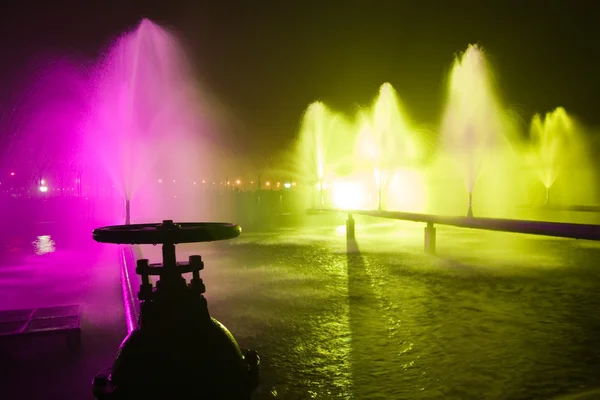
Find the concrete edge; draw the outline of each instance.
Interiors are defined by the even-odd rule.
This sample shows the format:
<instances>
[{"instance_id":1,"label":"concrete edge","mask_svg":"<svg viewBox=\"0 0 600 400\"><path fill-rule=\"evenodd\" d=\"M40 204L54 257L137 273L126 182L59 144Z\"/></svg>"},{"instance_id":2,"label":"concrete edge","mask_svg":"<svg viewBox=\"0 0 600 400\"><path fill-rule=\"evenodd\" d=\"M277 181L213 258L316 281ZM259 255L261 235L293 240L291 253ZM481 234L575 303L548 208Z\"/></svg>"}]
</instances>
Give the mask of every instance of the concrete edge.
<instances>
[{"instance_id":1,"label":"concrete edge","mask_svg":"<svg viewBox=\"0 0 600 400\"><path fill-rule=\"evenodd\" d=\"M132 332L137 327L139 318L140 304L137 294L137 288L139 288L139 278L135 272L136 266L135 253L139 252L136 246L127 245L123 245L119 247L119 253L120 275L126 325L128 334Z\"/></svg>"}]
</instances>

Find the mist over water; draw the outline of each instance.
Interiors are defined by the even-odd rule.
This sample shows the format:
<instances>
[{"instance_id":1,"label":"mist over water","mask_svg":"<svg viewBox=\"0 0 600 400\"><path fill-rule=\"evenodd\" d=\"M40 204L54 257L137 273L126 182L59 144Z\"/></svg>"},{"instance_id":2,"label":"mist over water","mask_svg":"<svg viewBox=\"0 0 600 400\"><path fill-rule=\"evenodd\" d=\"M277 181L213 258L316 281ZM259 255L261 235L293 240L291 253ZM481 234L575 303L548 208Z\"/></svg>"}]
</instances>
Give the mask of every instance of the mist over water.
<instances>
[{"instance_id":1,"label":"mist over water","mask_svg":"<svg viewBox=\"0 0 600 400\"><path fill-rule=\"evenodd\" d=\"M530 141L528 165L531 169L538 183L534 187L530 195L537 202L543 201L546 205L559 204L594 204L598 180L593 168L590 145L585 139L583 127L560 106L544 115L536 114L530 124Z\"/></svg>"},{"instance_id":2,"label":"mist over water","mask_svg":"<svg viewBox=\"0 0 600 400\"><path fill-rule=\"evenodd\" d=\"M47 200L56 194L76 196L80 201L77 210L95 219L116 223L124 221L125 200L131 201L132 223L167 219L186 220L239 218L231 213L232 201L216 194L220 191L267 190L254 198L246 196L242 214L261 220L257 205L282 214L284 193L272 195L271 190L281 191L295 179L293 195L304 200L293 203L296 212L311 206L381 209L465 215L468 196L472 195L474 216L519 217L519 207L549 204L576 205L598 205L597 179L588 152L587 131L561 107L544 117L536 116L529 127L522 127L498 95L498 82L481 47L472 45L454 58L447 79L446 97L438 126L432 131L413 121L403 107L401 96L388 82L381 85L371 104L358 108L355 115L342 115L321 102L310 104L303 115L295 157L261 156L273 160L266 174L278 174L278 182L259 171L251 171L234 157L221 107L199 83L181 40L168 30L144 18L138 26L117 38L96 63L63 58L45 65L19 103L13 118L16 122L3 160L3 175L15 168L17 178L26 176L28 181L16 186L19 193ZM243 183L235 175L256 174ZM268 193L273 198L267 207L265 201Z\"/></svg>"},{"instance_id":3,"label":"mist over water","mask_svg":"<svg viewBox=\"0 0 600 400\"><path fill-rule=\"evenodd\" d=\"M124 221L125 200L131 200L132 222L147 222L169 218L179 220L211 219L217 214L227 215L231 209L228 202L214 197L226 173L226 165L235 170L240 166L230 154L223 107L210 97L198 80L180 39L168 29L144 19L133 29L120 35L106 50L98 60L81 60L74 57L47 57L39 62L10 114L9 136L2 154L2 192L8 196L6 201L15 203L3 209L22 209L24 201L64 202L74 203L63 207L63 215L71 214L74 219L93 219L99 223L120 223ZM57 206L41 220L57 220L63 217ZM25 199L18 204L10 199Z\"/></svg>"},{"instance_id":4,"label":"mist over water","mask_svg":"<svg viewBox=\"0 0 600 400\"><path fill-rule=\"evenodd\" d=\"M191 199L196 186L214 172L216 148L212 144L213 128L208 107L193 76L189 62L176 37L163 28L147 20L143 20L136 29L123 35L111 46L99 67L94 83L95 92L92 101L92 110L86 131L87 147L90 154L108 174L121 197L132 201L132 221L143 221L163 218L182 219L194 219L207 214L206 205L198 201L176 202L177 197Z\"/></svg>"},{"instance_id":5,"label":"mist over water","mask_svg":"<svg viewBox=\"0 0 600 400\"><path fill-rule=\"evenodd\" d=\"M597 178L588 151L590 134L560 107L543 117L535 115L529 128L522 126L521 119L500 99L497 80L482 48L477 45L469 45L465 51L456 55L449 72L444 107L436 132L430 132L411 121L393 87L388 83L383 84L372 106L361 108L347 126L345 136L352 146L341 145L339 135L334 129L322 129L336 114L320 104L329 114L311 112L312 104L303 116L299 142L314 145L313 153L319 155L315 169L329 172L319 179L328 190L319 196L329 199L328 205L343 208L381 209L456 215L466 215L468 202L471 196L474 216L487 217L524 218L523 207L541 206L553 203L564 206L599 204ZM341 162L353 166L352 173L343 174L329 167ZM308 152L304 148L298 155L298 164L315 163L315 158L305 157ZM323 144L335 140L337 152L328 152ZM306 140L317 135L319 140Z\"/></svg>"}]
</instances>

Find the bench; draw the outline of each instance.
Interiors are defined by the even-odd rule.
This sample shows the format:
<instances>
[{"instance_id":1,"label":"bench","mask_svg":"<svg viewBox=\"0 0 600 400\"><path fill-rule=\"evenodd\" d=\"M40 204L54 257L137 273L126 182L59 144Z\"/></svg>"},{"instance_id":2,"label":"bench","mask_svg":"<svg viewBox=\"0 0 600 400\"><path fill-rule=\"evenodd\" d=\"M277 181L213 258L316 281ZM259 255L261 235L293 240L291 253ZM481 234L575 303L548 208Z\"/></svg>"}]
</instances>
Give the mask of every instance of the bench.
<instances>
[{"instance_id":1,"label":"bench","mask_svg":"<svg viewBox=\"0 0 600 400\"><path fill-rule=\"evenodd\" d=\"M81 310L79 305L68 305L64 306L46 307L32 309L0 310L0 342L14 338L26 336L46 336L62 334L66 336L68 346L70 350L74 350L78 349L81 343Z\"/></svg>"}]
</instances>

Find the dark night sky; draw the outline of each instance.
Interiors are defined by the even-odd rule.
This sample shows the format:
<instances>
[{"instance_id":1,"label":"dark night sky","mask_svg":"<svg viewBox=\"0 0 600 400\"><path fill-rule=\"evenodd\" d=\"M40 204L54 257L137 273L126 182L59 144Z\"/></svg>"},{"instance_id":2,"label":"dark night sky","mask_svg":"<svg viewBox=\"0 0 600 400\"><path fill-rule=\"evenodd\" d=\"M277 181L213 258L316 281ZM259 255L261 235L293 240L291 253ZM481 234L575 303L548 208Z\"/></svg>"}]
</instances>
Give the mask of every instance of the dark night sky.
<instances>
[{"instance_id":1,"label":"dark night sky","mask_svg":"<svg viewBox=\"0 0 600 400\"><path fill-rule=\"evenodd\" d=\"M405 103L414 121L421 123L436 123L441 113L444 76L452 61L454 53L464 50L469 43L481 43L491 55L507 103L515 107L528 119L533 112L545 112L561 104L588 124L600 125L597 96L600 91L600 7L593 0L537 1L400 1L357 0L253 1L104 1L91 6L85 1L23 1L4 8L0 27L2 63L0 70L0 87L5 94L20 79L27 61L41 51L71 54L94 55L121 31L133 27L142 16L178 28L186 39L203 81L218 98L235 112L247 131L241 142L253 146L279 147L288 143L296 133L301 113L309 102L319 99L342 111L352 112L355 105L371 102L382 82L391 81Z\"/></svg>"}]
</instances>

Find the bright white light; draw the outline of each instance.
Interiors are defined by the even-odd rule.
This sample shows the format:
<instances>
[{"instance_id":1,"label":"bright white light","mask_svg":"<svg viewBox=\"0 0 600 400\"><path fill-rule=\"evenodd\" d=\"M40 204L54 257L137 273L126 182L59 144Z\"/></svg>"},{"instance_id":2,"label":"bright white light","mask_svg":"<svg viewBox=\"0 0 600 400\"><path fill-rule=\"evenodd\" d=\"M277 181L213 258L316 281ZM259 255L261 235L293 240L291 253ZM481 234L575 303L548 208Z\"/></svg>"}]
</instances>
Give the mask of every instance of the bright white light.
<instances>
[{"instance_id":1,"label":"bright white light","mask_svg":"<svg viewBox=\"0 0 600 400\"><path fill-rule=\"evenodd\" d=\"M288 189L291 188L292 184L291 186L291 183L286 182L285 184L284 182L284 187Z\"/></svg>"},{"instance_id":2,"label":"bright white light","mask_svg":"<svg viewBox=\"0 0 600 400\"><path fill-rule=\"evenodd\" d=\"M41 255L54 252L55 250L55 244L50 235L43 235L37 237L36 241L32 242L36 255Z\"/></svg>"},{"instance_id":3,"label":"bright white light","mask_svg":"<svg viewBox=\"0 0 600 400\"><path fill-rule=\"evenodd\" d=\"M365 203L366 192L361 184L356 182L347 182L342 181L338 182L333 182L331 191L332 195L332 200L335 207L345 209L357 209L363 207Z\"/></svg>"},{"instance_id":4,"label":"bright white light","mask_svg":"<svg viewBox=\"0 0 600 400\"><path fill-rule=\"evenodd\" d=\"M48 191L48 187L46 186L40 186L39 190L44 193Z\"/></svg>"}]
</instances>

